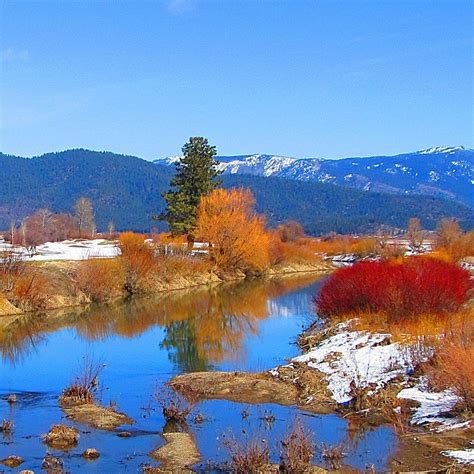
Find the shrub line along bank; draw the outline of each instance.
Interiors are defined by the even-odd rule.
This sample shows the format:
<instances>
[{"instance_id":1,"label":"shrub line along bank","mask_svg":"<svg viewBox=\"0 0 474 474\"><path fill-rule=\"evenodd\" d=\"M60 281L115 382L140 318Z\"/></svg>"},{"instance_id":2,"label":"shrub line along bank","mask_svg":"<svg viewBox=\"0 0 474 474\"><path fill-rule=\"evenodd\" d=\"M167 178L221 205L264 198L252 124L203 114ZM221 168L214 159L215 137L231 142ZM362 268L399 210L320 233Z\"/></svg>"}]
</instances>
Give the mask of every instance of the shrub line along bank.
<instances>
[{"instance_id":1,"label":"shrub line along bank","mask_svg":"<svg viewBox=\"0 0 474 474\"><path fill-rule=\"evenodd\" d=\"M106 303L116 301L127 297L131 294L152 294L190 289L197 286L216 285L226 282L242 280L249 277L242 272L223 273L212 270L193 270L183 273L175 272L171 269L166 271L167 275L158 275L150 273L147 287L138 291L136 287L137 281L133 276L128 282L128 289L122 287L123 271L116 258L103 258L86 261L89 264L84 265L85 261L51 261L28 263L34 270L35 278L23 296L26 300L20 301L20 297L10 298L0 292L0 316L19 315L31 312L42 312L70 307L85 306L95 302ZM253 275L249 278L278 278L300 273L328 273L332 267L324 262L319 263L300 263L278 264L258 275ZM43 297L39 298L38 292L43 293ZM38 302L39 307L31 306Z\"/></svg>"}]
</instances>

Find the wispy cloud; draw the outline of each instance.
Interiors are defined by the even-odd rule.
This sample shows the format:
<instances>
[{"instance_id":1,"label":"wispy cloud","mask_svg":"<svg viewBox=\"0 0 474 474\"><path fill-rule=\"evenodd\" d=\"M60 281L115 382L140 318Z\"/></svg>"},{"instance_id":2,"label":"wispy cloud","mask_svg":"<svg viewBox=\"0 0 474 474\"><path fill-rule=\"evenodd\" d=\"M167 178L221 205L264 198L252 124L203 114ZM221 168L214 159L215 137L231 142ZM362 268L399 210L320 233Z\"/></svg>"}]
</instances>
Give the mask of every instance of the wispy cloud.
<instances>
[{"instance_id":1,"label":"wispy cloud","mask_svg":"<svg viewBox=\"0 0 474 474\"><path fill-rule=\"evenodd\" d=\"M198 0L165 0L165 5L167 10L171 13L176 15L180 15L188 13L196 9Z\"/></svg>"},{"instance_id":2,"label":"wispy cloud","mask_svg":"<svg viewBox=\"0 0 474 474\"><path fill-rule=\"evenodd\" d=\"M28 50L22 49L21 50L12 48L7 48L0 51L0 61L5 62L25 62L29 60L29 54Z\"/></svg>"}]
</instances>

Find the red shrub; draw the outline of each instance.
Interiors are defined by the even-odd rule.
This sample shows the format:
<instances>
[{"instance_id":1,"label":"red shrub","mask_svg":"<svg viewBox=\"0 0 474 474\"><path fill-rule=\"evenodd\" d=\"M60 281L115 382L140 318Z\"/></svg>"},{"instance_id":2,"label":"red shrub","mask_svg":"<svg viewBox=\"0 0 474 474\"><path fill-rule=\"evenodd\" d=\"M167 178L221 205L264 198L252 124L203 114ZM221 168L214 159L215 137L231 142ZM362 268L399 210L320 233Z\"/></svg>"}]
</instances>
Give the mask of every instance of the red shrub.
<instances>
[{"instance_id":1,"label":"red shrub","mask_svg":"<svg viewBox=\"0 0 474 474\"><path fill-rule=\"evenodd\" d=\"M385 313L392 319L402 318L426 313L437 314L456 311L467 300L468 292L471 287L469 272L456 265L431 258L417 257L399 262L388 261L372 262L361 262L353 266L337 270L327 281L316 300L319 314L323 316L332 316L365 312L378 313Z\"/></svg>"}]
</instances>

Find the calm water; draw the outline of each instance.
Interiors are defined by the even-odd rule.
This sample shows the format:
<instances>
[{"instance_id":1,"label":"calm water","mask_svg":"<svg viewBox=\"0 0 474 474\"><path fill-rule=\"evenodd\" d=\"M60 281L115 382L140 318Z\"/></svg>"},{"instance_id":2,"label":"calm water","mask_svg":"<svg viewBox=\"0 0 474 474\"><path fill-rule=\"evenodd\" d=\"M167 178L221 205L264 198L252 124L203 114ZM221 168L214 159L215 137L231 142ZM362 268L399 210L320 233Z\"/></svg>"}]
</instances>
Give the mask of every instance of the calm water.
<instances>
[{"instance_id":1,"label":"calm water","mask_svg":"<svg viewBox=\"0 0 474 474\"><path fill-rule=\"evenodd\" d=\"M15 392L19 401L11 407L0 399L0 419L9 418L15 423L13 437L0 439L0 459L14 453L26 459L20 468L39 471L43 457L48 452L62 458L67 472L140 472L141 465L159 465L148 454L164 443L160 435L165 423L152 394L176 373L205 370L233 370L258 371L271 368L298 354L294 339L314 317L311 299L320 286L320 281L306 277L276 282L248 282L174 293L156 298L136 299L120 304L51 314L47 317L31 316L17 320L5 331L0 331L0 398ZM222 436L231 434L237 438L249 436L268 440L275 462L279 454L278 441L283 439L296 416L300 416L318 444L344 443L347 454L346 463L360 469L372 464L382 470L396 441L392 431L384 427L364 432L355 432L345 420L334 415L312 416L294 408L269 405L250 406L223 401L207 401L198 405L195 411L204 415L205 423L189 425L205 461L219 462L227 458L222 445ZM136 420L130 438L118 438L115 433L95 430L80 424L81 438L78 447L67 452L48 449L41 441L40 435L47 432L52 424L64 419L56 399L79 370L85 357L105 363L101 378L101 395L103 403L116 402L119 409ZM88 447L95 447L102 455L97 461L84 461L80 455ZM269 410L277 419L272 425L267 425L261 418ZM248 409L251 415L242 420L242 409ZM315 462L322 465L324 461L316 456Z\"/></svg>"}]
</instances>

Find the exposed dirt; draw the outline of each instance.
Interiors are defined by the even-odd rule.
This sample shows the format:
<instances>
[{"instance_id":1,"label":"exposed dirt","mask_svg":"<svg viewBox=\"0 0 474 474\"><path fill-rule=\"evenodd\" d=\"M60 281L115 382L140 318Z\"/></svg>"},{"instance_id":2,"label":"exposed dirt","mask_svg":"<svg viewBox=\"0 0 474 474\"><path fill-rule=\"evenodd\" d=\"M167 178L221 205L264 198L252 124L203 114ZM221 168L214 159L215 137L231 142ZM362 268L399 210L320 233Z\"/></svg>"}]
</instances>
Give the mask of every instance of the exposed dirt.
<instances>
[{"instance_id":1,"label":"exposed dirt","mask_svg":"<svg viewBox=\"0 0 474 474\"><path fill-rule=\"evenodd\" d=\"M76 422L88 425L94 428L111 431L123 425L131 425L135 422L126 415L111 408L103 407L97 404L93 404L89 403L85 404L78 404L73 401L69 401L63 397L60 397L59 403L67 418Z\"/></svg>"},{"instance_id":2,"label":"exposed dirt","mask_svg":"<svg viewBox=\"0 0 474 474\"><path fill-rule=\"evenodd\" d=\"M441 451L465 449L471 447L470 443L474 436L474 428L447 431L439 433L435 432L426 432L404 435L399 438L399 442L397 450L391 458L389 464L391 469L396 472L426 471L439 472L446 472L449 468L451 472L473 472L473 467L468 465L463 465L456 463L454 459L448 457L441 454Z\"/></svg>"},{"instance_id":3,"label":"exposed dirt","mask_svg":"<svg viewBox=\"0 0 474 474\"><path fill-rule=\"evenodd\" d=\"M186 468L199 462L201 457L193 438L189 433L164 433L163 436L167 443L163 446L150 453L151 456L162 462L161 472L190 472Z\"/></svg>"},{"instance_id":4,"label":"exposed dirt","mask_svg":"<svg viewBox=\"0 0 474 474\"><path fill-rule=\"evenodd\" d=\"M284 368L279 379L267 373L219 372L198 372L178 375L168 383L171 388L184 396L188 398L201 400L206 399L223 399L236 402L252 404L273 403L287 406L292 405L299 405L306 410L319 413L328 413L333 411L333 405L316 371L311 370Z\"/></svg>"}]
</instances>

